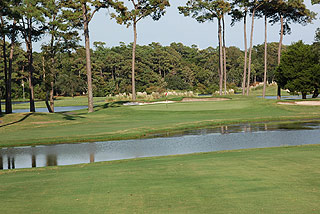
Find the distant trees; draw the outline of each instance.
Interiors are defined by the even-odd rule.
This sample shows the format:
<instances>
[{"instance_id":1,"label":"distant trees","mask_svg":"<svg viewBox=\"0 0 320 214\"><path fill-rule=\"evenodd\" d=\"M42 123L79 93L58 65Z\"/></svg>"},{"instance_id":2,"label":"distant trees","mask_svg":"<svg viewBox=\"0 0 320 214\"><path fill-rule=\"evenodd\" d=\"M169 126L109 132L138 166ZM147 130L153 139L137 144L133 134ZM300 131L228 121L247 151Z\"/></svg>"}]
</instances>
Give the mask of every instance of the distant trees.
<instances>
[{"instance_id":1,"label":"distant trees","mask_svg":"<svg viewBox=\"0 0 320 214\"><path fill-rule=\"evenodd\" d=\"M302 41L295 43L288 47L286 52L283 54L281 62L277 69L276 76L276 80L280 87L284 89L288 89L292 93L296 93L301 92L303 100L307 98L306 97L307 93L314 93L314 97L317 96L320 83L320 72L319 55L316 54L311 46L304 44Z\"/></svg>"},{"instance_id":2,"label":"distant trees","mask_svg":"<svg viewBox=\"0 0 320 214\"><path fill-rule=\"evenodd\" d=\"M11 98L23 97L27 94L30 100L30 111L35 112L34 99L45 99L50 112L54 112L54 95L73 95L88 94L88 111L93 112L93 96L104 96L108 94L125 93L132 93L132 99L136 100L136 91L149 93L156 92L162 92L168 89L179 90L192 90L201 93L214 93L218 91L221 96L224 89L242 87L242 94L249 93L250 83L257 81L270 82L274 80L282 81L280 87L289 87L280 74L286 69L284 64L275 77L276 66L280 63L281 52L286 49L282 44L283 36L291 30L290 23L308 24L315 17L314 13L307 9L302 0L191 0L184 6L178 8L181 14L195 18L199 22L204 22L217 20L218 28L218 48L211 47L201 50L195 45L188 47L180 43L173 43L167 47L157 43L141 46L137 45L137 23L148 16L157 21L164 15L169 4L169 0L131 0L127 1L113 0L106 1L102 0L8 0L0 2L0 99L5 99L6 103L5 108L6 113L12 113ZM109 8L111 17L116 19L118 23L133 27L134 38L132 43L127 45L123 43L116 47L108 48L102 42L95 42L94 49L90 49L89 36L89 24L95 14L102 8ZM253 36L254 22L257 17L265 17L265 35L267 35L267 24L280 23L280 43L267 43L267 37L264 44L253 46ZM245 51L235 47L225 47L225 18L227 14L232 16L232 24L237 21L244 20L244 35ZM319 86L316 66L305 70L312 71L312 88L303 93L313 92L317 96ZM252 16L250 44L248 61L247 56L246 19L248 14ZM41 53L34 52L33 43L40 40L45 34L50 39L43 43ZM316 36L316 41L312 46L315 54L320 51L320 34L318 29ZM77 32L82 29L85 40L85 47L80 47L79 43L80 37ZM26 44L25 52L20 46L21 42ZM313 0L312 4L319 4L320 0ZM293 84L289 83L293 91Z\"/></svg>"}]
</instances>

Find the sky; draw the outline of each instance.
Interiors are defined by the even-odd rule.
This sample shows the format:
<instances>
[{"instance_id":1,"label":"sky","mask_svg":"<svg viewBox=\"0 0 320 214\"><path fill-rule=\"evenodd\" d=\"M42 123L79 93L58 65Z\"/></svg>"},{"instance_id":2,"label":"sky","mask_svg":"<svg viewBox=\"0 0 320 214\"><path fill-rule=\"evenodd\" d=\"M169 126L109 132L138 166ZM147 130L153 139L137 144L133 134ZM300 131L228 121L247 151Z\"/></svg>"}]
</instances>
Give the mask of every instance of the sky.
<instances>
[{"instance_id":1,"label":"sky","mask_svg":"<svg viewBox=\"0 0 320 214\"><path fill-rule=\"evenodd\" d=\"M185 17L179 13L177 7L186 5L187 0L170 0L171 7L167 8L166 13L159 21L153 21L150 16L138 22L137 27L138 38L137 43L140 45L146 45L154 42L158 42L165 47L173 42L180 42L188 46L195 44L201 49L218 46L217 21L203 23L199 23L194 19L190 17ZM127 28L126 26L117 24L115 20L110 18L108 10L100 10L93 18L89 26L90 32L90 42L92 47L93 42L97 41L101 42L105 42L107 47L118 46L121 41L129 45L133 40L133 31L132 27ZM292 34L284 36L283 44L288 45L299 40L309 44L313 42L316 29L320 27L320 16L317 14L317 19L311 24L304 26L297 24L291 24ZM226 46L235 46L244 49L243 32L243 22L238 22L232 28L230 25L231 19L226 17ZM264 19L255 19L254 38L253 45L264 43ZM268 42L279 42L279 36L280 24L278 23L272 26L268 24ZM320 4L316 5L311 5L311 0L305 0L308 9L320 14ZM249 38L251 27L251 17L248 16L247 23L248 48L249 46ZM35 44L35 50L40 50L41 42ZM84 45L84 41L80 44ZM127 4L129 1L125 1Z\"/></svg>"}]
</instances>

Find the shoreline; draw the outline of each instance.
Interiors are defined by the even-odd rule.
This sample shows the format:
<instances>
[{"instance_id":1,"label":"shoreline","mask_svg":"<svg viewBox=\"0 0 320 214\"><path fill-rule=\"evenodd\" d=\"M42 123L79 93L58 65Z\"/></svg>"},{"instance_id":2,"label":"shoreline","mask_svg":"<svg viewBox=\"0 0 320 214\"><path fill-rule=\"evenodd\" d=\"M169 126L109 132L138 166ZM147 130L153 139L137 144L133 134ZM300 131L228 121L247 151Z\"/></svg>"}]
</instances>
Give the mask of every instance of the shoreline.
<instances>
[{"instance_id":1,"label":"shoreline","mask_svg":"<svg viewBox=\"0 0 320 214\"><path fill-rule=\"evenodd\" d=\"M283 124L301 122L320 122L320 117L313 118L309 117L285 117L281 118L261 118L247 119L235 120L213 121L203 121L190 123L187 125L178 126L174 128L158 129L154 130L150 129L142 132L129 132L125 134L114 134L86 136L73 137L68 139L53 138L43 139L38 140L36 139L31 140L24 141L20 141L16 143L12 144L6 144L0 145L0 149L3 148L8 148L12 147L48 145L66 144L89 143L93 142L110 141L128 140L141 139L145 139L159 137L165 137L161 135L172 135L180 133L186 131L196 130L210 128L216 128L222 126L234 125L249 124L257 124L261 123L276 124Z\"/></svg>"}]
</instances>

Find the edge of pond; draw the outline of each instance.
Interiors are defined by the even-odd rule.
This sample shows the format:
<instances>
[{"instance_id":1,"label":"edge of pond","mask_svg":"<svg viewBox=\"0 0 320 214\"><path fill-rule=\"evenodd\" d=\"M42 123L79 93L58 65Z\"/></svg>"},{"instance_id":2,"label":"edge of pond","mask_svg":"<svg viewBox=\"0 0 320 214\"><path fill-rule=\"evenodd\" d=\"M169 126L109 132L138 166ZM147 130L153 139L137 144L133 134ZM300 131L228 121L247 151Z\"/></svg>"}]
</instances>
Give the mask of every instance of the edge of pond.
<instances>
[{"instance_id":1,"label":"edge of pond","mask_svg":"<svg viewBox=\"0 0 320 214\"><path fill-rule=\"evenodd\" d=\"M187 124L179 124L173 128L151 129L140 131L130 131L126 133L120 134L121 133L113 134L99 135L87 136L83 136L68 138L48 138L36 139L25 141L19 141L12 144L4 144L0 145L0 148L11 147L27 146L46 145L61 144L82 143L87 143L101 141L115 141L120 140L139 139L143 139L159 137L163 136L163 137L181 133L185 131L196 130L208 128L216 128L220 126L234 125L239 124L258 124L262 123L275 124L291 123L302 122L320 122L320 117L303 117L292 117L270 118L256 118L250 119L232 120L210 121L203 121L195 122Z\"/></svg>"},{"instance_id":2,"label":"edge of pond","mask_svg":"<svg viewBox=\"0 0 320 214\"><path fill-rule=\"evenodd\" d=\"M201 152L185 154L168 155L162 156L142 157L138 158L126 159L117 160L105 161L90 163L85 163L69 165L51 166L40 167L32 168L25 168L5 170L0 170L0 175L16 173L29 172L33 172L37 171L37 172L50 170L54 170L66 168L72 168L79 167L79 168L99 166L102 165L106 165L119 164L140 161L145 161L160 160L172 158L185 157L195 156L208 155L216 155L230 153L256 152L262 151L275 150L289 149L302 148L319 148L320 144L305 144L307 145L284 146L275 147L259 148L242 149L228 150L217 151L207 152Z\"/></svg>"}]
</instances>

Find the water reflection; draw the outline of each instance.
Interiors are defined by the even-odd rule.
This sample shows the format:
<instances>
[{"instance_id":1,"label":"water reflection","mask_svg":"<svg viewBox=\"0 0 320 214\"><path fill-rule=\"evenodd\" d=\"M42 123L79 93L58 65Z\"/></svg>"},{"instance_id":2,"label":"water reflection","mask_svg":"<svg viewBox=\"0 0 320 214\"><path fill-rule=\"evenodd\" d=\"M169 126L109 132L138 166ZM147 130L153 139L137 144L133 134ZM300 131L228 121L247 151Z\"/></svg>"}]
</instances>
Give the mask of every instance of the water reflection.
<instances>
[{"instance_id":1,"label":"water reflection","mask_svg":"<svg viewBox=\"0 0 320 214\"><path fill-rule=\"evenodd\" d=\"M3 170L3 159L1 155L0 156L0 170Z\"/></svg>"},{"instance_id":2,"label":"water reflection","mask_svg":"<svg viewBox=\"0 0 320 214\"><path fill-rule=\"evenodd\" d=\"M79 110L87 108L87 106L67 106L63 107L55 107L55 112L61 112L72 111ZM15 109L14 108L13 113L25 113L31 111L28 109ZM48 114L48 109L46 108L36 108L36 112L47 112Z\"/></svg>"},{"instance_id":3,"label":"water reflection","mask_svg":"<svg viewBox=\"0 0 320 214\"><path fill-rule=\"evenodd\" d=\"M46 158L46 166L57 166L58 164L57 160L57 156L53 154L49 154L51 155L47 155Z\"/></svg>"},{"instance_id":4,"label":"water reflection","mask_svg":"<svg viewBox=\"0 0 320 214\"><path fill-rule=\"evenodd\" d=\"M9 157L7 159L8 169L15 169L15 161L14 157L7 156Z\"/></svg>"},{"instance_id":5,"label":"water reflection","mask_svg":"<svg viewBox=\"0 0 320 214\"><path fill-rule=\"evenodd\" d=\"M65 144L45 146L38 146L7 148L0 149L0 169L28 168L86 163L143 157L172 155L235 149L258 148L293 145L314 144L320 143L320 123L313 122L303 123L277 124L264 123L233 125L172 133L166 133L155 138L116 141L74 144Z\"/></svg>"},{"instance_id":6,"label":"water reflection","mask_svg":"<svg viewBox=\"0 0 320 214\"><path fill-rule=\"evenodd\" d=\"M32 158L32 168L35 168L36 166L36 157L33 153Z\"/></svg>"},{"instance_id":7,"label":"water reflection","mask_svg":"<svg viewBox=\"0 0 320 214\"><path fill-rule=\"evenodd\" d=\"M94 153L91 153L90 156L90 163L91 163L95 162L95 158Z\"/></svg>"}]
</instances>

